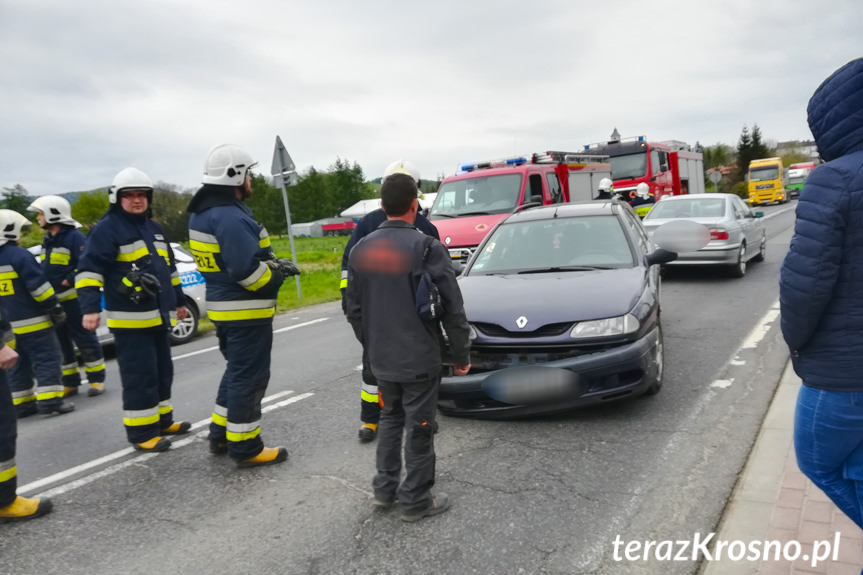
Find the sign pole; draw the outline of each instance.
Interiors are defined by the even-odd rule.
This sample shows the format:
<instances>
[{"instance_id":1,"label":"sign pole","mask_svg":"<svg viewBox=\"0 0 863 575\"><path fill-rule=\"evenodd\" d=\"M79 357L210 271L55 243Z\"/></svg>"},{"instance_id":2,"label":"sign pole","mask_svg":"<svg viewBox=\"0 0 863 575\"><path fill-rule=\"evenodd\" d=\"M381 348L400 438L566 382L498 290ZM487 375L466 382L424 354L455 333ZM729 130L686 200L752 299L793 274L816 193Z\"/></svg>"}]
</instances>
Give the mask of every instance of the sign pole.
<instances>
[{"instance_id":1,"label":"sign pole","mask_svg":"<svg viewBox=\"0 0 863 575\"><path fill-rule=\"evenodd\" d=\"M286 187L297 185L298 178L294 164L279 136L277 134L275 145L273 161L271 168L271 173L282 192L284 206L291 251L292 260L297 263L296 254ZM302 295L300 279L299 275L295 276L298 299L302 299Z\"/></svg>"}]
</instances>

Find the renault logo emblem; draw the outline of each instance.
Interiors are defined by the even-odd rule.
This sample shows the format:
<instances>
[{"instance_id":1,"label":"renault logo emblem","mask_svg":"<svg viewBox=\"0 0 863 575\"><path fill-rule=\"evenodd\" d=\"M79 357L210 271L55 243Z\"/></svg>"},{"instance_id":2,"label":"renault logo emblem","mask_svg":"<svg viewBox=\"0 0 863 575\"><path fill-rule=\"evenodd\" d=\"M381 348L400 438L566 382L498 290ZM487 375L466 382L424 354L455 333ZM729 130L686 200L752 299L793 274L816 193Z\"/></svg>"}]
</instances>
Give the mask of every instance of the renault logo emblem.
<instances>
[{"instance_id":1,"label":"renault logo emblem","mask_svg":"<svg viewBox=\"0 0 863 575\"><path fill-rule=\"evenodd\" d=\"M528 319L524 316L520 316L516 321L516 326L517 324L518 328L522 329L527 325L528 321Z\"/></svg>"},{"instance_id":2,"label":"renault logo emblem","mask_svg":"<svg viewBox=\"0 0 863 575\"><path fill-rule=\"evenodd\" d=\"M447 236L444 241L446 245L450 245L451 241L451 237L449 236Z\"/></svg>"}]
</instances>

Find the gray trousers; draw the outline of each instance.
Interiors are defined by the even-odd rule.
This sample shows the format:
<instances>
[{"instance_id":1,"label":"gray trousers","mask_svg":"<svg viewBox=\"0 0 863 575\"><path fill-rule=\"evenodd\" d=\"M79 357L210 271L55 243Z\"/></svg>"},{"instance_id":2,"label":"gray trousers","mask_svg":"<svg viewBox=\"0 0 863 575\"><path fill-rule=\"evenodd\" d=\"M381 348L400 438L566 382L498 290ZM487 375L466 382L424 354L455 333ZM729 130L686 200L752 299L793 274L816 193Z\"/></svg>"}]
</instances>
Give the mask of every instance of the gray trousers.
<instances>
[{"instance_id":1,"label":"gray trousers","mask_svg":"<svg viewBox=\"0 0 863 575\"><path fill-rule=\"evenodd\" d=\"M372 483L377 498L388 499L396 496L403 508L410 511L424 509L430 504L430 492L435 480L435 461L433 428L440 381L438 377L426 382L399 383L377 380L383 403L378 430L377 459L377 473ZM403 431L405 436L404 455L405 479L401 481Z\"/></svg>"}]
</instances>

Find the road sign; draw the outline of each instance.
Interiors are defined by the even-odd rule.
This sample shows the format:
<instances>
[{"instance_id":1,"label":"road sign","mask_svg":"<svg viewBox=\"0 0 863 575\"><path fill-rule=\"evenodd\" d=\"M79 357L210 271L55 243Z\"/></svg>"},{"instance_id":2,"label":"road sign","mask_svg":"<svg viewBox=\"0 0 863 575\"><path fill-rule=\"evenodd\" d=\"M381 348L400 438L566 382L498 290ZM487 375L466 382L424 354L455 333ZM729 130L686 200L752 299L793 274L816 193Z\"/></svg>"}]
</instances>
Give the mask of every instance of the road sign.
<instances>
[{"instance_id":1,"label":"road sign","mask_svg":"<svg viewBox=\"0 0 863 575\"><path fill-rule=\"evenodd\" d=\"M715 184L717 184L721 181L723 176L722 175L720 171L716 170L709 175L709 179Z\"/></svg>"},{"instance_id":2,"label":"road sign","mask_svg":"<svg viewBox=\"0 0 863 575\"><path fill-rule=\"evenodd\" d=\"M282 192L287 224L287 229L290 242L292 261L297 262L288 200L286 188L298 184L298 178L294 164L279 136L277 134L275 145L273 160L271 168L271 175L274 176L275 185L280 188ZM295 276L295 280L297 289L298 299L302 298L301 286L299 276Z\"/></svg>"},{"instance_id":3,"label":"road sign","mask_svg":"<svg viewBox=\"0 0 863 575\"><path fill-rule=\"evenodd\" d=\"M271 175L276 176L295 171L295 165L287 151L279 136L277 136L276 139L273 159L271 169Z\"/></svg>"}]
</instances>

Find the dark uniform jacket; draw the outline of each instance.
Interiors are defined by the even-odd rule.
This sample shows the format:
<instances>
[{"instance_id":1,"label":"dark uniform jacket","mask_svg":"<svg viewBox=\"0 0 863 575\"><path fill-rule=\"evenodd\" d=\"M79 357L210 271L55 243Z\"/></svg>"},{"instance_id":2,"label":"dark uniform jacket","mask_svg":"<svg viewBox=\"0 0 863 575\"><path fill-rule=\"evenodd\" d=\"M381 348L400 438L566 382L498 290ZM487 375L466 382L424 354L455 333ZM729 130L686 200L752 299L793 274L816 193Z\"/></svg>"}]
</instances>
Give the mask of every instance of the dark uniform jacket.
<instances>
[{"instance_id":1,"label":"dark uniform jacket","mask_svg":"<svg viewBox=\"0 0 863 575\"><path fill-rule=\"evenodd\" d=\"M43 270L48 280L54 288L59 301L63 302L77 298L77 293L75 289L76 272L79 260L85 248L86 238L83 233L71 227L63 226L57 234L51 235L46 233L43 239L41 257ZM62 285L65 279L67 285Z\"/></svg>"},{"instance_id":2,"label":"dark uniform jacket","mask_svg":"<svg viewBox=\"0 0 863 575\"><path fill-rule=\"evenodd\" d=\"M0 295L6 318L10 323L16 336L51 328L53 324L47 312L57 304L56 292L46 278L40 266L29 251L14 244L7 243L0 246Z\"/></svg>"},{"instance_id":3,"label":"dark uniform jacket","mask_svg":"<svg viewBox=\"0 0 863 575\"><path fill-rule=\"evenodd\" d=\"M863 58L851 62L822 83L809 102L808 111L809 124L820 154L827 163L817 167L808 178L801 193L796 211L795 232L780 273L781 329L790 350L794 369L808 387L834 391L863 392L863 380L860 376L860 363L863 356Z\"/></svg>"},{"instance_id":4,"label":"dark uniform jacket","mask_svg":"<svg viewBox=\"0 0 863 575\"><path fill-rule=\"evenodd\" d=\"M367 350L372 370L377 378L386 381L405 383L430 380L439 376L441 369L441 332L439 323L422 321L417 313L415 296L419 278L424 271L428 272L440 291L446 313L441 320L448 336L453 362L462 366L469 363L469 328L464 311L462 298L447 249L438 241L428 242L427 237L410 224L400 220L388 220L356 244L349 256L348 284L346 297L347 315L358 338ZM422 255L429 248L425 263Z\"/></svg>"},{"instance_id":5,"label":"dark uniform jacket","mask_svg":"<svg viewBox=\"0 0 863 575\"><path fill-rule=\"evenodd\" d=\"M176 308L185 304L173 252L161 226L147 216L128 214L118 206L114 206L91 230L82 256L79 262L75 285L83 314L100 313L103 287L108 328L112 330L145 329L150 328L167 329L176 323ZM148 297L136 304L120 291L122 280L134 269L154 275L162 286L156 297Z\"/></svg>"},{"instance_id":6,"label":"dark uniform jacket","mask_svg":"<svg viewBox=\"0 0 863 575\"><path fill-rule=\"evenodd\" d=\"M249 208L234 196L234 188L226 186L205 185L197 192L187 210L192 213L189 223L190 246L199 270L206 280L206 294L209 318L215 323L227 323L231 325L252 325L271 322L274 315L278 291L285 278L278 272L270 268L265 261L275 260L267 230L255 220Z\"/></svg>"},{"instance_id":7,"label":"dark uniform jacket","mask_svg":"<svg viewBox=\"0 0 863 575\"><path fill-rule=\"evenodd\" d=\"M358 222L351 235L345 247L342 260L340 288L342 295L342 310L346 312L345 293L345 289L347 285L348 268L350 251L357 242L378 228L383 222L387 221L387 217L383 209L380 208L367 214ZM439 232L435 226L426 218L421 214L417 213L414 226L423 233L436 239L440 240Z\"/></svg>"}]
</instances>

